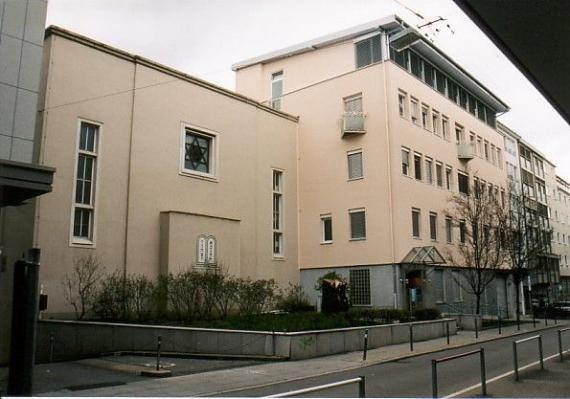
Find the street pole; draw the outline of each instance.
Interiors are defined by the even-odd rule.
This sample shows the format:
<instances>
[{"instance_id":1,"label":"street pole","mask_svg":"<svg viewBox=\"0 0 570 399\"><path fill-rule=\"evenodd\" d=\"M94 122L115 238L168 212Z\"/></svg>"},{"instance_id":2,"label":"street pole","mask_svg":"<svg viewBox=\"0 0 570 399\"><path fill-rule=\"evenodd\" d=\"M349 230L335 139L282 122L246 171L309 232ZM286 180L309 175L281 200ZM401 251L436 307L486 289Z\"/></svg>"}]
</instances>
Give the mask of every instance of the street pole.
<instances>
[{"instance_id":1,"label":"street pole","mask_svg":"<svg viewBox=\"0 0 570 399\"><path fill-rule=\"evenodd\" d=\"M13 304L11 334L10 361L7 394L9 396L32 396L33 372L35 360L36 332L39 302L38 291L38 284L40 260L40 249L34 248L27 251L25 259L15 262L14 269Z\"/></svg>"}]
</instances>

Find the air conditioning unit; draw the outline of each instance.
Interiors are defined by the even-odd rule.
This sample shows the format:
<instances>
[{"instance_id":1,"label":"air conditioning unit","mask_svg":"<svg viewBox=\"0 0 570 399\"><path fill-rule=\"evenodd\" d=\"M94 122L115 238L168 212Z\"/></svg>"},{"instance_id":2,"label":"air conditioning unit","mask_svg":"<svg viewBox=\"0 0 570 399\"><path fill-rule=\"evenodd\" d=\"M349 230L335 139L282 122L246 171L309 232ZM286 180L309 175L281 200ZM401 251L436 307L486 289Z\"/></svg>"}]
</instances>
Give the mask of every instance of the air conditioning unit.
<instances>
[{"instance_id":1,"label":"air conditioning unit","mask_svg":"<svg viewBox=\"0 0 570 399\"><path fill-rule=\"evenodd\" d=\"M365 121L366 115L362 112L344 112L343 118L342 133L343 137L347 135L362 134L366 133L365 126Z\"/></svg>"}]
</instances>

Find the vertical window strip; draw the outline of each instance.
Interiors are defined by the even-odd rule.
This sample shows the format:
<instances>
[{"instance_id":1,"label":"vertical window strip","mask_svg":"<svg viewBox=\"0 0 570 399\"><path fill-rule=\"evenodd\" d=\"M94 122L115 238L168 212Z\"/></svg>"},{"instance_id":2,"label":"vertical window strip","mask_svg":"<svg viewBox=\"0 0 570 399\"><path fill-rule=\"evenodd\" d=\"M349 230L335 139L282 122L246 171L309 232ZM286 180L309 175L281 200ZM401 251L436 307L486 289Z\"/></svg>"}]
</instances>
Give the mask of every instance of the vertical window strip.
<instances>
[{"instance_id":1,"label":"vertical window strip","mask_svg":"<svg viewBox=\"0 0 570 399\"><path fill-rule=\"evenodd\" d=\"M283 171L273 170L272 178L273 180L273 255L277 257L283 257Z\"/></svg>"},{"instance_id":2,"label":"vertical window strip","mask_svg":"<svg viewBox=\"0 0 570 399\"><path fill-rule=\"evenodd\" d=\"M95 209L94 205L95 197L94 193L95 187L97 160L99 126L88 122L81 122L80 125L75 186L75 193L73 217L73 237L76 242L81 243L92 243L94 238L94 215Z\"/></svg>"}]
</instances>

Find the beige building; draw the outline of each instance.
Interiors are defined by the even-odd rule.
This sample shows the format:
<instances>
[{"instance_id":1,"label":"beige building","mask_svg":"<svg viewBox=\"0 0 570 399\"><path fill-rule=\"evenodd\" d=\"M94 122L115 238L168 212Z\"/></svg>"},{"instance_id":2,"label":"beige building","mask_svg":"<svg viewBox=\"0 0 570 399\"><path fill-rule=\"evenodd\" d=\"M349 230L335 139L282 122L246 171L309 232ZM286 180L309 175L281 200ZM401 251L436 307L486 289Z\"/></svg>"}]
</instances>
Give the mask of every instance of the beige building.
<instances>
[{"instance_id":1,"label":"beige building","mask_svg":"<svg viewBox=\"0 0 570 399\"><path fill-rule=\"evenodd\" d=\"M330 271L340 273L350 280L352 304L365 306L406 307L412 302L417 306L438 306L445 311L468 311L473 306L453 276L456 271L441 260L464 239L460 221L448 219L445 214L452 194L467 193L476 180L503 199L507 177L504 165L504 138L496 129L496 114L506 112L509 108L472 76L396 16L392 16L235 64L236 91L299 117L299 156L300 256L301 282L317 304L319 295L313 288L318 278ZM510 308L513 289L505 276L500 276L485 298L486 312Z\"/></svg>"},{"instance_id":2,"label":"beige building","mask_svg":"<svg viewBox=\"0 0 570 399\"><path fill-rule=\"evenodd\" d=\"M551 216L553 232L552 233L552 251L560 256L560 267L561 299L570 300L570 185L567 181L556 175L556 186L551 188Z\"/></svg>"},{"instance_id":3,"label":"beige building","mask_svg":"<svg viewBox=\"0 0 570 399\"><path fill-rule=\"evenodd\" d=\"M256 279L275 279L278 283L298 282L297 167L297 118L247 98L154 62L56 27L46 31L43 86L40 110L42 144L37 156L40 162L58 168L52 194L37 201L34 240L43 250L41 285L50 298L49 313L64 313L73 310L63 300L61 280L79 258L96 256L109 271L118 269L125 273L141 273L154 278L160 273L218 268L238 276Z\"/></svg>"}]
</instances>

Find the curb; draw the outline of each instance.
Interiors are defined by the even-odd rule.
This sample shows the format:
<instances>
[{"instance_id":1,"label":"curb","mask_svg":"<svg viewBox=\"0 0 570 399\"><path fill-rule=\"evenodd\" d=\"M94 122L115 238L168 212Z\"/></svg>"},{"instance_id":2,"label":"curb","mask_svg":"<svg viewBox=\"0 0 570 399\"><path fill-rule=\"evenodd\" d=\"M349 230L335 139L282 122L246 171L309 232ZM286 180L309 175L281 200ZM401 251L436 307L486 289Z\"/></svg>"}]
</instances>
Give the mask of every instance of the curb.
<instances>
[{"instance_id":1,"label":"curb","mask_svg":"<svg viewBox=\"0 0 570 399\"><path fill-rule=\"evenodd\" d=\"M412 353L388 359L376 361L364 362L356 366L352 366L332 371L323 372L318 374L304 376L285 380L277 382L266 383L242 388L195 394L195 396L220 396L218 395L234 392L238 392L250 389L257 389L266 387L281 383L298 381L310 378L318 377L357 369L382 364L389 363L443 351L451 349L455 349L479 344L522 335L540 331L548 330L562 326L562 324L557 325L545 326L530 331L518 332L508 335L483 339L470 343L455 345L450 345L444 348L430 350L422 352Z\"/></svg>"}]
</instances>

